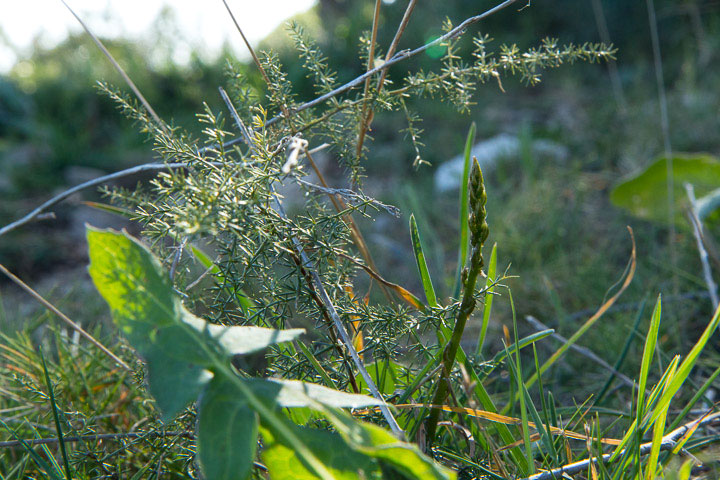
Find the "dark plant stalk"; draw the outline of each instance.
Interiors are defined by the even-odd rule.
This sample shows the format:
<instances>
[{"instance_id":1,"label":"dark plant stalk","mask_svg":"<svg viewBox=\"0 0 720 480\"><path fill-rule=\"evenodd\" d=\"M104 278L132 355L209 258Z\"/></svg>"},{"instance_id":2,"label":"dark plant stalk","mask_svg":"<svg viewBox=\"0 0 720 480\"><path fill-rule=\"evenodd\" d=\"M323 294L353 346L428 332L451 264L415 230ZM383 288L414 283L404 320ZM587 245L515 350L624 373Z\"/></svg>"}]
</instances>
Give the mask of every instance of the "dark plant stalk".
<instances>
[{"instance_id":1,"label":"dark plant stalk","mask_svg":"<svg viewBox=\"0 0 720 480\"><path fill-rule=\"evenodd\" d=\"M448 386L450 377L456 358L465 326L469 317L475 309L475 299L474 295L477 278L483 267L482 247L489 234L489 229L486 219L487 213L485 208L487 197L482 174L478 161L474 158L469 184L470 198L470 213L468 221L471 238L472 253L470 264L462 271L463 296L451 337L444 351L442 361L442 371L435 394L431 403L435 405L443 405L449 393ZM440 409L433 409L426 422L426 430L427 446L432 445L436 431L440 413Z\"/></svg>"},{"instance_id":2,"label":"dark plant stalk","mask_svg":"<svg viewBox=\"0 0 720 480\"><path fill-rule=\"evenodd\" d=\"M40 348L40 357L43 368L45 380L48 390L48 396L52 409L53 417L58 437L58 441L60 448L65 474L67 480L72 480L71 468L70 468L67 451L64 440L64 435L60 421L60 418L56 401L54 391L42 350Z\"/></svg>"}]
</instances>

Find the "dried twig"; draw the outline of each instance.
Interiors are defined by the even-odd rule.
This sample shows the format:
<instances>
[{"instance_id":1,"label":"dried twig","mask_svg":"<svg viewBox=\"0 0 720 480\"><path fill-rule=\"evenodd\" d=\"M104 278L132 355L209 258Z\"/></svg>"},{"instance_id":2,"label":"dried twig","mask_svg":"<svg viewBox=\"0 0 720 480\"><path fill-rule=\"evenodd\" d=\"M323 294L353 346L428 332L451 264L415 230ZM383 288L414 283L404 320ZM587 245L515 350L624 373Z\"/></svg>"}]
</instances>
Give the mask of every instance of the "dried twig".
<instances>
[{"instance_id":1,"label":"dried twig","mask_svg":"<svg viewBox=\"0 0 720 480\"><path fill-rule=\"evenodd\" d=\"M357 157L359 158L362 152L363 142L372 122L373 116L373 112L372 107L367 105L367 98L369 89L370 77L368 77L365 84L365 88L363 96L363 107L361 117L361 128L358 141L357 150ZM408 22L418 0L410 0L399 26L389 48L384 61L389 61L395 53L398 44L407 26ZM387 73L387 69L383 69L376 85L376 94L379 94L384 84ZM372 54L368 63L368 70L374 66ZM375 22L377 19L378 9L373 26L375 31L376 28ZM375 36L373 36L373 41L372 45L374 48L375 42Z\"/></svg>"},{"instance_id":2,"label":"dried twig","mask_svg":"<svg viewBox=\"0 0 720 480\"><path fill-rule=\"evenodd\" d=\"M132 90L156 122L159 128L168 133L167 127L154 110L131 79L98 38L64 0L61 0L62 2L70 12L77 20L102 52Z\"/></svg>"},{"instance_id":3,"label":"dried twig","mask_svg":"<svg viewBox=\"0 0 720 480\"><path fill-rule=\"evenodd\" d=\"M183 252L188 240L186 236L182 240L179 246L176 247L176 251L170 269L169 276L171 280L173 280L176 272L176 269L182 256Z\"/></svg>"},{"instance_id":4,"label":"dried twig","mask_svg":"<svg viewBox=\"0 0 720 480\"><path fill-rule=\"evenodd\" d=\"M311 189L330 195L338 195L348 200L349 203L354 206L361 204L369 204L380 208L386 211L390 214L396 217L400 217L401 212L397 207L385 204L377 200L360 193L354 191L350 189L325 187L311 183L297 177L296 181L301 184Z\"/></svg>"},{"instance_id":5,"label":"dried twig","mask_svg":"<svg viewBox=\"0 0 720 480\"><path fill-rule=\"evenodd\" d=\"M720 420L720 412L708 416L702 417L686 424L674 430L662 438L660 449L662 451L673 450L677 445L678 441L684 437L690 430L702 426L707 425ZM587 470L589 466L598 464L600 458L593 457L588 459L570 464L554 469L527 477L521 480L552 480L577 473ZM640 455L646 455L650 453L653 443L650 442L640 445L639 450ZM608 462L614 453L608 453L601 457L603 462Z\"/></svg>"},{"instance_id":6,"label":"dried twig","mask_svg":"<svg viewBox=\"0 0 720 480\"><path fill-rule=\"evenodd\" d=\"M69 326L93 344L120 366L127 371L133 371L133 369L87 332L80 326L64 314L48 301L19 278L10 272L4 265L0 264L0 271L33 297L49 310L55 314Z\"/></svg>"},{"instance_id":7,"label":"dried twig","mask_svg":"<svg viewBox=\"0 0 720 480\"><path fill-rule=\"evenodd\" d=\"M697 211L697 203L693 187L690 183L685 183L685 187L690 203L689 215L697 245L698 250L703 269L704 278L714 310L718 305L718 300L717 285L713 279L708 257L708 253L704 246L703 237L703 226Z\"/></svg>"},{"instance_id":8,"label":"dried twig","mask_svg":"<svg viewBox=\"0 0 720 480\"><path fill-rule=\"evenodd\" d=\"M356 147L356 155L358 159L361 157L365 137L371 119L372 111L368 112L368 98L371 78L367 77L365 80L363 95L362 94L363 101L362 110L360 118L360 129L358 133L358 139ZM376 0L373 19L372 31L368 56L367 71L374 69L374 60L377 34L379 23L381 0Z\"/></svg>"},{"instance_id":9,"label":"dried twig","mask_svg":"<svg viewBox=\"0 0 720 480\"><path fill-rule=\"evenodd\" d=\"M116 179L148 171L153 171L169 169L186 168L189 164L185 162L180 163L152 163L136 166L110 174L93 179L70 188L48 200L23 217L1 228L0 229L0 236L18 228L38 218L46 210L55 205L60 203L78 192L91 187L105 184ZM219 161L212 163L220 165Z\"/></svg>"},{"instance_id":10,"label":"dried twig","mask_svg":"<svg viewBox=\"0 0 720 480\"><path fill-rule=\"evenodd\" d=\"M293 109L294 114L320 104L331 98L348 91L361 84L365 79L374 75L402 61L424 52L434 46L455 38L461 35L470 26L500 11L517 2L519 0L506 0L480 14L468 18L456 27L445 34L430 42L412 50L404 50L399 52L381 65L377 66L347 83L329 92ZM281 120L283 116L277 116L266 122L266 126L273 124Z\"/></svg>"}]
</instances>

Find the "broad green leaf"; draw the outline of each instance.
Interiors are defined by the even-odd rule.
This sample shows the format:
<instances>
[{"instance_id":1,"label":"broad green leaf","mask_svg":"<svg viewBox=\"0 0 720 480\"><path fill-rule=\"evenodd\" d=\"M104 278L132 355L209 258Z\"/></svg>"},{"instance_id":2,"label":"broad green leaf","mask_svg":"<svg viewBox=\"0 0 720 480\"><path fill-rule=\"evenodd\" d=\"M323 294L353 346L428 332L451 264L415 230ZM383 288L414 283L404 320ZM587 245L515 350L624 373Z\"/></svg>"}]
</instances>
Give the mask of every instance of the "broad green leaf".
<instances>
[{"instance_id":1,"label":"broad green leaf","mask_svg":"<svg viewBox=\"0 0 720 480\"><path fill-rule=\"evenodd\" d=\"M461 273L467 260L469 245L469 226L468 222L469 194L468 190L471 161L470 157L475 138L476 127L474 121L470 127L466 140L464 154L464 161L463 176L460 191L460 242L458 252L458 263L455 283L455 287L453 291L453 298L459 298L461 286Z\"/></svg>"},{"instance_id":2,"label":"broad green leaf","mask_svg":"<svg viewBox=\"0 0 720 480\"><path fill-rule=\"evenodd\" d=\"M422 453L417 445L400 441L388 431L375 425L355 420L344 412L334 409L326 409L322 411L328 419L351 448L368 456L382 461L410 478L446 480L455 479L455 473L433 461Z\"/></svg>"},{"instance_id":3,"label":"broad green leaf","mask_svg":"<svg viewBox=\"0 0 720 480\"><path fill-rule=\"evenodd\" d=\"M225 326L212 324L195 316L183 309L181 321L177 324L158 329L156 337L161 348L169 355L177 359L189 361L197 364L211 366L218 356L229 358L235 355L245 355L261 351L274 344L291 341L304 333L304 329L277 330L252 326Z\"/></svg>"},{"instance_id":4,"label":"broad green leaf","mask_svg":"<svg viewBox=\"0 0 720 480\"><path fill-rule=\"evenodd\" d=\"M258 426L258 416L239 395L234 385L223 379L216 379L208 384L199 402L197 437L199 463L207 480L232 480L249 478L252 470L257 446Z\"/></svg>"},{"instance_id":5,"label":"broad green leaf","mask_svg":"<svg viewBox=\"0 0 720 480\"><path fill-rule=\"evenodd\" d=\"M89 271L97 289L109 305L116 323L135 349L144 355L151 349L156 328L179 323L182 309L168 277L163 270L161 264L144 245L126 234L120 234L111 230L99 230L88 226L87 235L89 247L90 264Z\"/></svg>"},{"instance_id":6,"label":"broad green leaf","mask_svg":"<svg viewBox=\"0 0 720 480\"><path fill-rule=\"evenodd\" d=\"M184 361L174 359L165 354L161 349L151 349L143 357L147 365L147 381L149 391L154 398L161 413L162 420L166 422L170 420L191 402L197 399L203 388L213 377L212 373L200 366Z\"/></svg>"},{"instance_id":7,"label":"broad green leaf","mask_svg":"<svg viewBox=\"0 0 720 480\"><path fill-rule=\"evenodd\" d=\"M148 364L148 382L150 391L155 398L165 420L169 419L197 397L203 385L210 380L211 374L202 367L191 363L186 359L168 357L158 345L158 331L180 323L182 307L173 290L169 278L165 275L159 262L146 247L126 234L122 234L109 230L98 230L88 226L87 235L91 262L89 272L98 290L110 306L114 320L126 336L133 347L138 351Z\"/></svg>"},{"instance_id":8,"label":"broad green leaf","mask_svg":"<svg viewBox=\"0 0 720 480\"><path fill-rule=\"evenodd\" d=\"M642 172L624 181L615 187L611 193L610 198L613 204L627 210L635 216L645 219L664 223L668 222L668 191L667 187L668 173L666 157L661 157ZM703 154L699 155L683 154L678 154L672 157L673 193L676 204L681 205L687 201L683 184L688 183L693 185L698 198L703 196L720 185L720 160L714 156ZM683 219L683 209L675 207L678 224L686 224Z\"/></svg>"},{"instance_id":9,"label":"broad green leaf","mask_svg":"<svg viewBox=\"0 0 720 480\"><path fill-rule=\"evenodd\" d=\"M430 307L438 307L436 296L425 258L417 225L414 215L410 215L410 226L412 245L421 280L426 297L427 302Z\"/></svg>"},{"instance_id":10,"label":"broad green leaf","mask_svg":"<svg viewBox=\"0 0 720 480\"><path fill-rule=\"evenodd\" d=\"M386 395L392 395L395 391L398 377L400 374L400 367L395 361L387 360L378 360L370 364L366 365L366 369L376 384L380 392ZM362 376L359 373L356 377L356 381L361 391L367 391L367 384Z\"/></svg>"},{"instance_id":11,"label":"broad green leaf","mask_svg":"<svg viewBox=\"0 0 720 480\"><path fill-rule=\"evenodd\" d=\"M318 385L299 381L271 378L267 379L251 378L243 381L257 396L271 401L281 407L292 408L314 406L320 404L332 407L353 408L362 408L381 405L380 400L364 395L347 393Z\"/></svg>"},{"instance_id":12,"label":"broad green leaf","mask_svg":"<svg viewBox=\"0 0 720 480\"><path fill-rule=\"evenodd\" d=\"M382 479L382 474L378 462L352 449L338 433L297 426L287 422L287 428L292 429L295 433L329 470L335 479L341 480ZM270 430L262 428L261 431L264 442L264 447L261 455L264 463L269 468L270 476L273 480L315 480L319 478L311 472L295 453L292 445L287 445L276 438Z\"/></svg>"}]
</instances>

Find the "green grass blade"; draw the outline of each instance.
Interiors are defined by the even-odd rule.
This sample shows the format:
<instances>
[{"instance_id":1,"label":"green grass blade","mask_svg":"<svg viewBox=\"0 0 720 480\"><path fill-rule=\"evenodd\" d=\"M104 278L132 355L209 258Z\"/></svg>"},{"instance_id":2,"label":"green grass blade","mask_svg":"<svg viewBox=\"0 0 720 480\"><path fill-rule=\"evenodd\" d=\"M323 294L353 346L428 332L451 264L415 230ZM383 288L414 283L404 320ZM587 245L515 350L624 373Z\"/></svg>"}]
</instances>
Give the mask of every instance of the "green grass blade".
<instances>
[{"instance_id":1,"label":"green grass blade","mask_svg":"<svg viewBox=\"0 0 720 480\"><path fill-rule=\"evenodd\" d=\"M508 357L508 362L516 380L518 389L520 396L520 410L521 414L522 430L525 446L526 457L530 475L535 474L535 468L533 460L532 445L530 441L530 437L528 421L528 405L526 401L529 397L526 398L527 390L523 381L521 359L519 349L515 354L514 365L512 357ZM519 345L519 340L517 328L516 313L512 293L508 290L509 298L512 312L514 336L515 343ZM541 428L541 423L538 416L538 428Z\"/></svg>"},{"instance_id":2,"label":"green grass blade","mask_svg":"<svg viewBox=\"0 0 720 480\"><path fill-rule=\"evenodd\" d=\"M252 315L256 310L255 306L253 302L242 289L230 290L227 286L224 275L220 269L207 254L195 246L191 246L191 251L194 257L205 267L209 269L213 276L217 285L223 289L227 295L236 300L239 305L246 315Z\"/></svg>"},{"instance_id":3,"label":"green grass blade","mask_svg":"<svg viewBox=\"0 0 720 480\"><path fill-rule=\"evenodd\" d=\"M613 367L615 371L620 371L630 349L632 342L644 313L646 302L644 298L640 306L630 333L627 338L622 350L614 366ZM598 395L595 404L600 404L610 388L617 375L612 374L608 379Z\"/></svg>"},{"instance_id":4,"label":"green grass blade","mask_svg":"<svg viewBox=\"0 0 720 480\"><path fill-rule=\"evenodd\" d=\"M0 418L0 425L9 432L18 441L19 441L22 447L33 460L40 469L44 470L51 479L56 480L61 480L56 470L50 467L46 462L32 447L32 446L19 436L16 430L11 427Z\"/></svg>"},{"instance_id":5,"label":"green grass blade","mask_svg":"<svg viewBox=\"0 0 720 480\"><path fill-rule=\"evenodd\" d=\"M72 477L64 439L64 435L60 421L60 417L55 398L54 391L42 350L40 350L39 354L43 368L46 384L48 389L49 399L51 404L56 431L58 437L58 441L65 471L66 480L72 480Z\"/></svg>"},{"instance_id":6,"label":"green grass blade","mask_svg":"<svg viewBox=\"0 0 720 480\"><path fill-rule=\"evenodd\" d=\"M641 368L638 383L637 417L639 421L644 416L644 400L645 392L649 370L655 350L658 335L662 309L661 306L662 296L658 295L657 301L652 315L649 329L644 348L641 364Z\"/></svg>"},{"instance_id":7,"label":"green grass blade","mask_svg":"<svg viewBox=\"0 0 720 480\"><path fill-rule=\"evenodd\" d=\"M651 451L647 463L647 468L645 474L645 480L651 480L655 479L655 474L658 464L658 459L662 442L669 407L669 403L660 413L653 427L653 431ZM673 378L675 372L673 367L668 378ZM668 388L669 384L666 385L664 390Z\"/></svg>"},{"instance_id":8,"label":"green grass blade","mask_svg":"<svg viewBox=\"0 0 720 480\"><path fill-rule=\"evenodd\" d=\"M632 441L636 439L639 446L639 440L646 428L652 422L644 421L636 415L636 417L630 427L626 432L621 441L620 445L617 446L613 454L608 462L614 462L617 458L622 450L625 449L624 457L632 456ZM670 363L660 380L651 392L646 403L649 408L645 410L653 409L656 406L658 399L670 381L672 375L676 372L680 357L676 355ZM648 414L644 419L649 419ZM636 413L640 408L636 407Z\"/></svg>"},{"instance_id":9,"label":"green grass blade","mask_svg":"<svg viewBox=\"0 0 720 480\"><path fill-rule=\"evenodd\" d=\"M88 201L84 201L80 203L92 208L109 213L121 216L132 220L135 215L132 210L112 205L102 203L98 202Z\"/></svg>"},{"instance_id":10,"label":"green grass blade","mask_svg":"<svg viewBox=\"0 0 720 480\"><path fill-rule=\"evenodd\" d=\"M298 347L303 354L313 366L316 372L323 380L326 386L330 388L337 389L337 385L335 383L315 357L309 349L305 346L303 342L297 342Z\"/></svg>"},{"instance_id":11,"label":"green grass blade","mask_svg":"<svg viewBox=\"0 0 720 480\"><path fill-rule=\"evenodd\" d=\"M454 289L453 290L453 298L459 298L461 286L461 272L465 265L467 258L469 247L469 243L468 208L469 195L468 188L469 174L471 163L470 156L475 137L476 127L474 122L470 126L466 140L464 155L464 165L462 182L460 188L460 241L458 257L458 264Z\"/></svg>"},{"instance_id":12,"label":"green grass blade","mask_svg":"<svg viewBox=\"0 0 720 480\"><path fill-rule=\"evenodd\" d=\"M416 221L414 215L410 215L410 222L411 238L415 257L427 302L430 307L437 307L438 305L435 292L426 262Z\"/></svg>"},{"instance_id":13,"label":"green grass blade","mask_svg":"<svg viewBox=\"0 0 720 480\"><path fill-rule=\"evenodd\" d=\"M548 430L552 425L549 414L548 408L545 397L545 393L542 378L542 376L538 376L538 388L541 401L541 406L543 414L544 425L543 430ZM555 441L549 436L548 449L548 454L552 455L552 459L557 463L560 459L558 453L555 447ZM536 372L539 372L540 366L536 345L533 343L533 355ZM541 425L542 423L539 418L539 415L535 420L537 425ZM536 408L531 404L534 410ZM535 411L534 416L538 413Z\"/></svg>"},{"instance_id":14,"label":"green grass blade","mask_svg":"<svg viewBox=\"0 0 720 480\"><path fill-rule=\"evenodd\" d=\"M704 383L689 402L677 416L669 428L669 430L673 430L679 426L685 417L692 409L699 400L704 397L705 393L720 375L720 367L718 367Z\"/></svg>"},{"instance_id":15,"label":"green grass blade","mask_svg":"<svg viewBox=\"0 0 720 480\"><path fill-rule=\"evenodd\" d=\"M493 357L492 362L494 364L501 362L509 355L515 354L515 352L533 344L542 339L550 336L556 331L553 329L547 329L530 335L519 340L519 342L506 347L505 349L499 352Z\"/></svg>"},{"instance_id":16,"label":"green grass blade","mask_svg":"<svg viewBox=\"0 0 720 480\"><path fill-rule=\"evenodd\" d=\"M655 410L651 419L651 422L655 420L669 404L673 397L682 386L698 359L700 354L720 323L720 306L716 311L712 319L701 336L682 363L680 364L667 389L663 393Z\"/></svg>"},{"instance_id":17,"label":"green grass blade","mask_svg":"<svg viewBox=\"0 0 720 480\"><path fill-rule=\"evenodd\" d=\"M480 335L478 342L476 354L480 356L483 348L490 316L494 295L495 285L494 285L497 267L497 243L494 243L491 254L488 266L486 285L486 292L484 296L484 305L482 323Z\"/></svg>"}]
</instances>

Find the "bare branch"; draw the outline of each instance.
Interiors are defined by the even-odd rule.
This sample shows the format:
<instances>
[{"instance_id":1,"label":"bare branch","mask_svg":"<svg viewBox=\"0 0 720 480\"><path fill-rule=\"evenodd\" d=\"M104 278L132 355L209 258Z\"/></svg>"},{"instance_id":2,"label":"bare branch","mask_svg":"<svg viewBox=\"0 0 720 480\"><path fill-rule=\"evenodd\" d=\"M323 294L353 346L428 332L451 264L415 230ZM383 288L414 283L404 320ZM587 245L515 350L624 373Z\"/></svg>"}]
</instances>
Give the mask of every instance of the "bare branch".
<instances>
[{"instance_id":1,"label":"bare branch","mask_svg":"<svg viewBox=\"0 0 720 480\"><path fill-rule=\"evenodd\" d=\"M717 285L713 278L708 258L708 253L704 246L703 237L703 225L698 215L697 208L697 201L695 195L693 186L689 183L685 183L685 187L690 203L689 215L697 245L698 250L703 269L704 278L714 310L718 305L718 300Z\"/></svg>"},{"instance_id":2,"label":"bare branch","mask_svg":"<svg viewBox=\"0 0 720 480\"><path fill-rule=\"evenodd\" d=\"M462 34L465 29L485 18L517 2L519 0L506 0L496 6L478 15L468 18L449 32L435 40L413 50L408 50L399 52L385 62L342 86L295 108L293 112L299 112L315 106L355 87L376 73L385 71L389 67L423 52L433 46ZM90 187L101 185L109 181L145 171L188 167L187 163L153 163L134 167L110 174L75 186L50 199L25 216L5 226L0 229L0 236L9 232L34 220L47 209L63 201L75 193ZM239 137L222 144L225 149L244 142L244 137ZM286 114L284 113L267 121L265 126L269 126L283 119ZM198 154L203 154L217 146L209 146L198 150ZM138 89L135 93L142 102L143 98ZM143 103L150 113L152 111L148 104ZM131 80L128 84L133 87Z\"/></svg>"},{"instance_id":3,"label":"bare branch","mask_svg":"<svg viewBox=\"0 0 720 480\"><path fill-rule=\"evenodd\" d=\"M356 192L350 189L340 188L333 188L325 187L308 182L299 178L294 179L299 183L311 189L330 195L338 195L348 200L350 204L354 206L360 204L366 203L383 209L395 217L400 217L400 210L394 206L385 204L379 201L369 197L361 193Z\"/></svg>"},{"instance_id":4,"label":"bare branch","mask_svg":"<svg viewBox=\"0 0 720 480\"><path fill-rule=\"evenodd\" d=\"M482 13L466 19L462 23L445 34L430 42L412 50L404 50L397 53L393 57L382 64L370 70L342 86L315 99L297 107L292 111L295 113L308 109L322 103L327 100L347 91L361 84L365 79L374 75L402 61L424 52L434 46L455 38L462 34L468 27L496 13L517 2L519 0L505 0L505 1ZM264 124L268 126L282 119L282 116L276 116Z\"/></svg>"},{"instance_id":5,"label":"bare branch","mask_svg":"<svg viewBox=\"0 0 720 480\"><path fill-rule=\"evenodd\" d=\"M64 0L60 0L81 25L86 32L91 38L117 71L132 90L150 114L161 129L167 133L167 127L151 106L131 79L99 39L89 28Z\"/></svg>"},{"instance_id":6,"label":"bare branch","mask_svg":"<svg viewBox=\"0 0 720 480\"><path fill-rule=\"evenodd\" d=\"M75 193L91 187L105 184L113 180L142 172L168 169L183 168L187 167L188 163L154 163L141 165L123 170L93 179L70 188L48 200L23 217L1 228L0 229L0 236L9 232L38 218L44 211L57 204L67 199Z\"/></svg>"}]
</instances>

